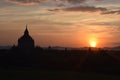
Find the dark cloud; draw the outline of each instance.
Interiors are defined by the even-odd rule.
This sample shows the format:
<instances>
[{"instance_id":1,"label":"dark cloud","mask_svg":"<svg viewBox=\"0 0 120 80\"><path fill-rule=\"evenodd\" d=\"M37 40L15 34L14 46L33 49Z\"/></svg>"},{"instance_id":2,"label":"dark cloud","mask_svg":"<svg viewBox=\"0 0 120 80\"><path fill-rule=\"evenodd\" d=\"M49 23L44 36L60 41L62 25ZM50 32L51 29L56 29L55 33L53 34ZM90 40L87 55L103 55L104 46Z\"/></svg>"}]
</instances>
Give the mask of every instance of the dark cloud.
<instances>
[{"instance_id":1,"label":"dark cloud","mask_svg":"<svg viewBox=\"0 0 120 80\"><path fill-rule=\"evenodd\" d=\"M6 1L19 4L22 5L31 5L38 4L42 2L46 1L48 0L6 0Z\"/></svg>"},{"instance_id":2,"label":"dark cloud","mask_svg":"<svg viewBox=\"0 0 120 80\"><path fill-rule=\"evenodd\" d=\"M78 4L83 3L89 1L103 1L101 0L60 0L60 1L73 4ZM56 1L57 1L58 0L56 0Z\"/></svg>"},{"instance_id":3,"label":"dark cloud","mask_svg":"<svg viewBox=\"0 0 120 80\"><path fill-rule=\"evenodd\" d=\"M90 0L5 0L6 1L19 4L24 5L29 5L40 4L42 2L54 2L61 3L57 5L59 6L60 5L66 4L66 3L75 5L76 4L81 4ZM92 0L91 1L102 1L100 0Z\"/></svg>"},{"instance_id":4,"label":"dark cloud","mask_svg":"<svg viewBox=\"0 0 120 80\"><path fill-rule=\"evenodd\" d=\"M72 7L64 9L66 11L78 11L87 12L91 12L102 11L106 11L108 9L100 7L95 7L91 6L93 7L89 6L80 6L76 7Z\"/></svg>"},{"instance_id":5,"label":"dark cloud","mask_svg":"<svg viewBox=\"0 0 120 80\"><path fill-rule=\"evenodd\" d=\"M79 12L77 11L82 12L95 12L100 11L100 12L108 10L105 8L100 7L88 6L78 6L76 7L70 7L61 9L57 9L49 10L50 11L70 11Z\"/></svg>"},{"instance_id":6,"label":"dark cloud","mask_svg":"<svg viewBox=\"0 0 120 80\"><path fill-rule=\"evenodd\" d=\"M60 2L64 4L65 3L69 3L73 4L78 3L82 3L88 0L6 0L6 1L14 3L17 3L23 5L28 5L39 4L39 3L47 1L48 2ZM59 4L58 3L58 5L59 5Z\"/></svg>"},{"instance_id":7,"label":"dark cloud","mask_svg":"<svg viewBox=\"0 0 120 80\"><path fill-rule=\"evenodd\" d=\"M50 9L47 11L52 11L57 12L61 11L74 12L101 12L99 13L104 15L107 14L115 14L119 15L120 14L120 10L118 10L112 11L111 9L111 11L104 7L88 6L72 6L74 7L61 8Z\"/></svg>"},{"instance_id":8,"label":"dark cloud","mask_svg":"<svg viewBox=\"0 0 120 80\"><path fill-rule=\"evenodd\" d=\"M55 12L58 12L62 10L60 9L49 9L47 10L53 12L51 11Z\"/></svg>"},{"instance_id":9,"label":"dark cloud","mask_svg":"<svg viewBox=\"0 0 120 80\"><path fill-rule=\"evenodd\" d=\"M101 13L104 14L120 14L120 10L116 10L118 11L108 11Z\"/></svg>"},{"instance_id":10,"label":"dark cloud","mask_svg":"<svg viewBox=\"0 0 120 80\"><path fill-rule=\"evenodd\" d=\"M77 3L82 3L88 0L61 0L61 1L74 4Z\"/></svg>"}]
</instances>

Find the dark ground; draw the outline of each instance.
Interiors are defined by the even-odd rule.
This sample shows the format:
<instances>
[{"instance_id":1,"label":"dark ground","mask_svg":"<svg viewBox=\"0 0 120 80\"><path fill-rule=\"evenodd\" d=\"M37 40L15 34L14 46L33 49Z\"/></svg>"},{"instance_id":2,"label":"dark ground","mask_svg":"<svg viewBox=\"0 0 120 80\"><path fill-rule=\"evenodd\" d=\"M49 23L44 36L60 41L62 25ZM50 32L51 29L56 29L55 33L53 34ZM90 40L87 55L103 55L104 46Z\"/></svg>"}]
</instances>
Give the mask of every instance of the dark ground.
<instances>
[{"instance_id":1,"label":"dark ground","mask_svg":"<svg viewBox=\"0 0 120 80\"><path fill-rule=\"evenodd\" d=\"M118 51L112 51L100 50L96 51L86 50L87 51L79 50L61 50L63 51L55 50L43 50L37 49L30 51L25 52L20 50L12 49L10 50L0 50L0 78L1 80L5 79L10 80L49 80L120 80L120 52Z\"/></svg>"},{"instance_id":2,"label":"dark ground","mask_svg":"<svg viewBox=\"0 0 120 80\"><path fill-rule=\"evenodd\" d=\"M8 80L120 80L120 76L118 75L110 75L106 74L92 73L84 73L69 71L52 71L40 70L34 71L36 70L8 70L6 71L1 71L0 74L0 79L3 80L7 79Z\"/></svg>"}]
</instances>

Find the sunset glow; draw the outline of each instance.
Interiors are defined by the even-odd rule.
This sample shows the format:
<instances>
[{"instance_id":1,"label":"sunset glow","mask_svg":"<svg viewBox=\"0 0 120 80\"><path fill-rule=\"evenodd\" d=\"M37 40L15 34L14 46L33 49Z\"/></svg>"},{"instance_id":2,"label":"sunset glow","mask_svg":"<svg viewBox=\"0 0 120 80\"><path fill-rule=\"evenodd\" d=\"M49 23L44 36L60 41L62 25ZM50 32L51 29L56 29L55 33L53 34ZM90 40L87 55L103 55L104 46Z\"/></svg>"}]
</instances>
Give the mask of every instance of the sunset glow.
<instances>
[{"instance_id":1,"label":"sunset glow","mask_svg":"<svg viewBox=\"0 0 120 80\"><path fill-rule=\"evenodd\" d=\"M96 47L97 45L98 44L94 41L90 42L90 44L91 47Z\"/></svg>"},{"instance_id":2,"label":"sunset glow","mask_svg":"<svg viewBox=\"0 0 120 80\"><path fill-rule=\"evenodd\" d=\"M98 43L98 38L97 40L94 36L94 38L91 38L89 41L90 48L91 47L97 47Z\"/></svg>"},{"instance_id":3,"label":"sunset glow","mask_svg":"<svg viewBox=\"0 0 120 80\"><path fill-rule=\"evenodd\" d=\"M105 47L109 46L111 47L120 45L120 17L120 0L0 0L0 45L6 46L7 45L13 45L13 44L17 45L17 41L18 37L22 35L26 25L27 24L28 24L28 28L31 36L35 39L35 45L38 45L43 47L52 46L74 47L85 47L89 46L94 47ZM89 40L92 38L90 37L92 37L96 38L100 40ZM98 42L98 41L99 41L99 45Z\"/></svg>"}]
</instances>

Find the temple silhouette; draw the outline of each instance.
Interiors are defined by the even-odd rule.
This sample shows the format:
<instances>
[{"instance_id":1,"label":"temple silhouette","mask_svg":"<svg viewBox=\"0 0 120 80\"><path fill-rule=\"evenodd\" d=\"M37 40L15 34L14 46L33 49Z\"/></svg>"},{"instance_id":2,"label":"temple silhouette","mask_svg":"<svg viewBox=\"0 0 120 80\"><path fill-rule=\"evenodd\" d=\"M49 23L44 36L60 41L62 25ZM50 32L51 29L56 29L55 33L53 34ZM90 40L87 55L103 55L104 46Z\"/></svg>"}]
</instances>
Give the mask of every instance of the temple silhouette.
<instances>
[{"instance_id":1,"label":"temple silhouette","mask_svg":"<svg viewBox=\"0 0 120 80\"><path fill-rule=\"evenodd\" d=\"M26 28L24 32L24 35L19 38L18 41L18 48L21 49L25 50L29 49L33 49L35 47L35 43L33 38L29 35L29 32L27 28L27 24L26 27Z\"/></svg>"}]
</instances>

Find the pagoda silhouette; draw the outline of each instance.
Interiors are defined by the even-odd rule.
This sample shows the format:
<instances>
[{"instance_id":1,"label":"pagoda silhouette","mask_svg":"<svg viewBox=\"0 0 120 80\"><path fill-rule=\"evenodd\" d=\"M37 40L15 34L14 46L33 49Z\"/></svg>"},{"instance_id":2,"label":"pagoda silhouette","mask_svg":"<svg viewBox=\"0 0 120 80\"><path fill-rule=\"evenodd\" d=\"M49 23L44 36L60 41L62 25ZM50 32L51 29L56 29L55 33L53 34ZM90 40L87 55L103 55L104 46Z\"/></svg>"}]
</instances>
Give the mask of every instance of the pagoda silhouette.
<instances>
[{"instance_id":1,"label":"pagoda silhouette","mask_svg":"<svg viewBox=\"0 0 120 80\"><path fill-rule=\"evenodd\" d=\"M34 49L35 45L34 40L29 34L29 32L27 28L27 26L26 24L26 28L24 32L24 35L19 38L18 41L18 48L23 50L27 50Z\"/></svg>"}]
</instances>

